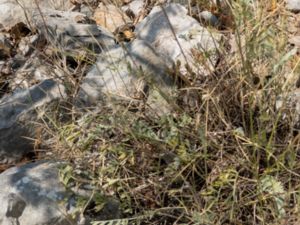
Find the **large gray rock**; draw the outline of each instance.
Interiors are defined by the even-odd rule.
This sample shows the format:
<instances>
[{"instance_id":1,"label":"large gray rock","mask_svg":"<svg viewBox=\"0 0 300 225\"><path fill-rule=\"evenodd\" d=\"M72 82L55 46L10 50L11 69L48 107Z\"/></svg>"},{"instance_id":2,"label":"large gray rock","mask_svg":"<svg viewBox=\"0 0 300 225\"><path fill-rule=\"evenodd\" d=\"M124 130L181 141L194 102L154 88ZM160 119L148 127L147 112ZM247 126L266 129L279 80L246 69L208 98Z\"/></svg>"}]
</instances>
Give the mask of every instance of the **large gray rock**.
<instances>
[{"instance_id":1,"label":"large gray rock","mask_svg":"<svg viewBox=\"0 0 300 225\"><path fill-rule=\"evenodd\" d=\"M83 14L76 12L70 12L54 10L46 9L42 11L42 15L39 10L32 13L32 25L38 29L47 39L48 41L59 49L68 49L72 50L77 49L91 49L99 53L103 48L110 48L115 46L114 37L108 32L101 28L95 24L91 23L89 19Z\"/></svg>"},{"instance_id":2,"label":"large gray rock","mask_svg":"<svg viewBox=\"0 0 300 225\"><path fill-rule=\"evenodd\" d=\"M75 222L65 216L74 211L74 199L72 203L71 194L66 191L64 187L59 181L58 172L57 167L61 164L57 163L43 162L45 163L34 163L19 167L13 167L0 174L0 200L1 204L0 211L0 224L3 225L17 224L28 225L51 225L56 224L65 225L75 224ZM67 198L66 202L62 201Z\"/></svg>"},{"instance_id":3,"label":"large gray rock","mask_svg":"<svg viewBox=\"0 0 300 225\"><path fill-rule=\"evenodd\" d=\"M0 0L0 23L5 29L9 29L15 25L21 22L25 23L26 24L30 18L31 12L36 11L38 7L37 6L36 2L38 2L39 7L44 8L61 10L65 10L69 9L71 5L69 0L37 0L39 1L31 0Z\"/></svg>"},{"instance_id":4,"label":"large gray rock","mask_svg":"<svg viewBox=\"0 0 300 225\"><path fill-rule=\"evenodd\" d=\"M37 30L46 37L47 40L51 43L59 50L64 51L67 49L91 49L100 52L102 48L113 46L115 45L113 36L101 29L83 14L77 12L56 10L57 7L53 7L51 1L40 1L38 9L36 6L35 1L26 0L20 1L20 5L14 0L0 0L0 23L6 31L17 30L25 24L28 29L33 30ZM56 1L57 5L61 1ZM64 7L59 7L57 8L61 9Z\"/></svg>"},{"instance_id":5,"label":"large gray rock","mask_svg":"<svg viewBox=\"0 0 300 225\"><path fill-rule=\"evenodd\" d=\"M103 197L104 208L92 218L79 215L81 208L77 208L80 211L76 211L77 201L79 195L84 196L89 200L92 195L92 189L78 188L72 191L72 187L66 188L60 181L59 171L63 172L63 167L68 165L61 162L42 161L25 165L20 167L13 167L0 174L0 200L1 204L0 211L0 225L7 225L15 224L30 225L73 225L77 224L86 225L91 224L91 220L103 220L119 218L120 214L118 202L108 197ZM62 172L62 177L64 176Z\"/></svg>"},{"instance_id":6,"label":"large gray rock","mask_svg":"<svg viewBox=\"0 0 300 225\"><path fill-rule=\"evenodd\" d=\"M154 83L162 88L174 85L171 78L166 74L167 67L171 67L172 63L168 57L157 54L153 47L146 42L141 40L134 40L133 42L110 50L101 54L98 58L97 62L93 67L84 80L81 87L81 98L88 102L95 102L105 96L121 97L132 99L137 92L141 90L146 92L147 84Z\"/></svg>"},{"instance_id":7,"label":"large gray rock","mask_svg":"<svg viewBox=\"0 0 300 225\"><path fill-rule=\"evenodd\" d=\"M202 26L193 18L187 15L187 10L184 6L173 3L164 7L158 6L154 7L148 16L141 22L137 25L135 31L140 39L145 40L152 44L157 52L169 56L175 64L179 60L181 63L180 71L183 75L187 73L186 65L188 65L196 74L205 75L211 74L218 59L218 51L219 43L221 39L221 35L217 33L212 33Z\"/></svg>"},{"instance_id":8,"label":"large gray rock","mask_svg":"<svg viewBox=\"0 0 300 225\"><path fill-rule=\"evenodd\" d=\"M295 12L299 12L300 10L300 0L287 0L287 2L286 6L288 10Z\"/></svg>"},{"instance_id":9,"label":"large gray rock","mask_svg":"<svg viewBox=\"0 0 300 225\"><path fill-rule=\"evenodd\" d=\"M0 101L0 164L6 164L13 163L21 159L23 155L33 150L33 142L25 137L34 138L36 131L33 122L37 120L38 116L36 109L49 103L56 99L63 98L65 94L63 87L52 80L45 80L45 81L26 90L22 90L10 96L3 97Z\"/></svg>"}]
</instances>

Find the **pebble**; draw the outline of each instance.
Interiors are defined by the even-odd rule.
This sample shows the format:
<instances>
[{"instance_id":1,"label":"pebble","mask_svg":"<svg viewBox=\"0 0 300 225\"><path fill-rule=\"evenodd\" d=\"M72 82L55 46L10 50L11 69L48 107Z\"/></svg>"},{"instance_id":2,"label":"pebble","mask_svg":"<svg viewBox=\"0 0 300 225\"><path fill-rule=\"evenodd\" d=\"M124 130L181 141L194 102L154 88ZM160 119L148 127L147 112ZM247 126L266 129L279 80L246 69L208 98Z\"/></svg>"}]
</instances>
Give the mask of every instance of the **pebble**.
<instances>
[{"instance_id":1,"label":"pebble","mask_svg":"<svg viewBox=\"0 0 300 225\"><path fill-rule=\"evenodd\" d=\"M209 25L213 26L217 26L219 25L219 21L217 17L215 15L208 11L201 11L199 17L200 15L200 19L205 20L203 21Z\"/></svg>"},{"instance_id":2,"label":"pebble","mask_svg":"<svg viewBox=\"0 0 300 225\"><path fill-rule=\"evenodd\" d=\"M286 8L291 11L294 12L300 12L300 0L287 0Z\"/></svg>"}]
</instances>

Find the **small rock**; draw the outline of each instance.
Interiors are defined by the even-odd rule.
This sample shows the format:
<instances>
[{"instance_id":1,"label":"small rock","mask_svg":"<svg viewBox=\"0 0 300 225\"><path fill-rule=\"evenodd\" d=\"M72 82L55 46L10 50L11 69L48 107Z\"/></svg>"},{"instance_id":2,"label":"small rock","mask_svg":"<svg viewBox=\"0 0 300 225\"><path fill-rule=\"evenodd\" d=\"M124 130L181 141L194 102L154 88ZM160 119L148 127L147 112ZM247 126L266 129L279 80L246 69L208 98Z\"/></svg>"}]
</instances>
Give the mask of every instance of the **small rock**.
<instances>
[{"instance_id":1,"label":"small rock","mask_svg":"<svg viewBox=\"0 0 300 225\"><path fill-rule=\"evenodd\" d=\"M41 35L35 34L36 35L29 36L22 38L20 42L19 41L18 50L25 56L29 56L33 51L39 47L39 46L37 45L43 41L43 37L42 39Z\"/></svg>"},{"instance_id":2,"label":"small rock","mask_svg":"<svg viewBox=\"0 0 300 225\"><path fill-rule=\"evenodd\" d=\"M218 18L215 15L208 11L203 11L199 13L200 20L201 20L206 24L213 26L218 26L219 24Z\"/></svg>"},{"instance_id":3,"label":"small rock","mask_svg":"<svg viewBox=\"0 0 300 225\"><path fill-rule=\"evenodd\" d=\"M289 38L288 42L293 45L299 48L300 46L300 36L294 36L290 38Z\"/></svg>"},{"instance_id":4,"label":"small rock","mask_svg":"<svg viewBox=\"0 0 300 225\"><path fill-rule=\"evenodd\" d=\"M109 4L110 5L105 5L101 2L98 7L95 11L93 18L96 22L99 25L106 28L109 32L114 32L116 28L120 26L130 22L130 20L120 9L113 5Z\"/></svg>"},{"instance_id":5,"label":"small rock","mask_svg":"<svg viewBox=\"0 0 300 225\"><path fill-rule=\"evenodd\" d=\"M144 1L142 0L135 0L133 1L127 5L123 6L122 9L126 14L127 15L131 15L131 18L133 14L134 18L138 16L139 12L140 13L144 6Z\"/></svg>"},{"instance_id":6,"label":"small rock","mask_svg":"<svg viewBox=\"0 0 300 225\"><path fill-rule=\"evenodd\" d=\"M300 0L287 0L286 8L291 11L294 12L300 12Z\"/></svg>"}]
</instances>

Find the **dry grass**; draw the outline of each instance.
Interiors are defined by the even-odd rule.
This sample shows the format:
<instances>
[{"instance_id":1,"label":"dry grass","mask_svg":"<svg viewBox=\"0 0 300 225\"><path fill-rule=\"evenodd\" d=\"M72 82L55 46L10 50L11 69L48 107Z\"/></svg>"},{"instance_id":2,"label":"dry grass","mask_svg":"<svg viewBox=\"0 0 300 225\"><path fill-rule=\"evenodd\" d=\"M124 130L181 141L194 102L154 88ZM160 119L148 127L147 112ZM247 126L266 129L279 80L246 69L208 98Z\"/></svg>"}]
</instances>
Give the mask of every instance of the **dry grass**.
<instances>
[{"instance_id":1,"label":"dry grass","mask_svg":"<svg viewBox=\"0 0 300 225\"><path fill-rule=\"evenodd\" d=\"M119 199L124 219L115 222L123 224L192 224L297 224L299 209L300 185L299 136L296 112L286 104L276 108L276 102L281 95L285 103L288 95L295 87L299 58L287 43L287 18L290 13L285 11L283 1L275 2L271 5L262 0L254 3L250 6L240 0L230 2L231 15L235 22L233 27L223 30L227 39L234 39L235 46L231 51L227 48L221 49L221 60L215 72L210 76L199 79L197 85L191 86L186 83L178 91L181 98L175 103L178 107L173 114L162 117L152 117L144 111L133 111L126 104L114 106L103 106L95 111L89 111L84 117L71 106L67 104L63 107L64 113L71 115L62 119L48 113L45 119L46 129L51 136L47 142L47 148L51 148L59 158L70 160L75 168L65 171L65 183L88 183L94 186L96 192L114 196ZM97 214L96 207L86 207L85 213ZM76 89L78 82L69 82L72 90ZM104 202L95 202L94 206L101 206ZM182 99L192 98L193 104ZM84 180L76 171L85 175Z\"/></svg>"}]
</instances>

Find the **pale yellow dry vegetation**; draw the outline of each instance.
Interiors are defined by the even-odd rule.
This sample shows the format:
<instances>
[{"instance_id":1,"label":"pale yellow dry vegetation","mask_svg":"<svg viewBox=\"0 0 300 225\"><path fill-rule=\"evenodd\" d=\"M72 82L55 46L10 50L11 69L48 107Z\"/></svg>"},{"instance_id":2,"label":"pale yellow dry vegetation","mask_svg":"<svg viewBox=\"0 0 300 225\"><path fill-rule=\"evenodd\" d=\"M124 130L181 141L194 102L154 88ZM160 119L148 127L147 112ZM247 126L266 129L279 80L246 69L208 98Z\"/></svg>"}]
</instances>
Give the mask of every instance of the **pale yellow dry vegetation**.
<instances>
[{"instance_id":1,"label":"pale yellow dry vegetation","mask_svg":"<svg viewBox=\"0 0 300 225\"><path fill-rule=\"evenodd\" d=\"M62 120L50 113L46 114L45 120L47 135L46 147L53 150L56 157L70 160L72 166L62 170L62 177L66 185L71 181L78 184L89 183L95 187L93 207L87 205L88 199L82 199L82 204L78 206L88 214L97 212L106 201L100 195L107 194L120 200L124 220L115 220L116 224L252 224L299 224L300 175L298 114L289 99L290 93L296 90L299 70L299 57L296 49L288 44L289 32L289 18L299 16L285 10L284 1L267 1L227 0L225 8L219 8L207 1L198 0L199 7L209 10L213 10L223 22L220 32L224 34L224 48L220 50L220 61L214 73L205 77L195 77L200 81L193 83L183 81L178 89L178 97L172 114L159 117L149 115L147 106L135 109L125 103L117 106L104 106L93 112L90 111L81 119L82 112L74 112L72 105L66 104L63 108L63 113L70 116ZM70 90L76 89L77 83L70 82ZM279 98L283 100L280 108L275 106Z\"/></svg>"}]
</instances>

